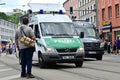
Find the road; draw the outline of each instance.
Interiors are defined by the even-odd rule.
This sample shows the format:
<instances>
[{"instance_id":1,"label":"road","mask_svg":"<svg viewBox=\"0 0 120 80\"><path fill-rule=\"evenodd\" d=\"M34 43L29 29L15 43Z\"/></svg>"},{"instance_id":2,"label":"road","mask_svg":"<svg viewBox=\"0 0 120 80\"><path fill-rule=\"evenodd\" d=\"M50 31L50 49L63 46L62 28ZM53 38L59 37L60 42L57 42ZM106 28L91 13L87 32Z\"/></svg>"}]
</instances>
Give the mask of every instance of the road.
<instances>
[{"instance_id":1,"label":"road","mask_svg":"<svg viewBox=\"0 0 120 80\"><path fill-rule=\"evenodd\" d=\"M35 63L33 63L33 67L32 72L36 77L33 79L30 80L120 80L120 55L108 54L107 54L105 55L104 56L102 61L97 61L94 59L85 59L84 63L82 68L76 68L74 64L58 64L55 66L54 67L52 66L49 68L45 69L41 69L37 66L39 65ZM18 59L14 56L16 55L3 55L1 56L0 57L0 80L26 80L26 78L20 78L20 66L18 62Z\"/></svg>"}]
</instances>

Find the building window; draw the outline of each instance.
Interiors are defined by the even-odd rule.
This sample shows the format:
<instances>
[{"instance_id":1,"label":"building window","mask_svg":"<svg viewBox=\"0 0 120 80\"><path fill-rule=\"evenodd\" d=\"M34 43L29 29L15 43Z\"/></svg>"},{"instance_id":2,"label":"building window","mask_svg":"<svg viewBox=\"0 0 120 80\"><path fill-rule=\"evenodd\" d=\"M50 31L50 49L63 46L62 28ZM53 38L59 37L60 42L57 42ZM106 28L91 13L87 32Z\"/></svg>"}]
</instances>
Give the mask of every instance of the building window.
<instances>
[{"instance_id":1,"label":"building window","mask_svg":"<svg viewBox=\"0 0 120 80\"><path fill-rule=\"evenodd\" d=\"M92 11L92 7L91 5L91 9Z\"/></svg>"},{"instance_id":2,"label":"building window","mask_svg":"<svg viewBox=\"0 0 120 80\"><path fill-rule=\"evenodd\" d=\"M91 17L91 22L93 22L93 17Z\"/></svg>"},{"instance_id":3,"label":"building window","mask_svg":"<svg viewBox=\"0 0 120 80\"><path fill-rule=\"evenodd\" d=\"M88 8L88 14L89 12L89 6Z\"/></svg>"},{"instance_id":4,"label":"building window","mask_svg":"<svg viewBox=\"0 0 120 80\"><path fill-rule=\"evenodd\" d=\"M96 4L94 4L94 11L96 8Z\"/></svg>"},{"instance_id":5,"label":"building window","mask_svg":"<svg viewBox=\"0 0 120 80\"><path fill-rule=\"evenodd\" d=\"M108 16L110 20L112 17L112 7L110 7L112 6L108 7Z\"/></svg>"},{"instance_id":6,"label":"building window","mask_svg":"<svg viewBox=\"0 0 120 80\"><path fill-rule=\"evenodd\" d=\"M84 0L82 0L82 4L84 5Z\"/></svg>"},{"instance_id":7,"label":"building window","mask_svg":"<svg viewBox=\"0 0 120 80\"><path fill-rule=\"evenodd\" d=\"M81 2L80 0L79 7L83 6L81 4Z\"/></svg>"},{"instance_id":8,"label":"building window","mask_svg":"<svg viewBox=\"0 0 120 80\"><path fill-rule=\"evenodd\" d=\"M85 14L85 10L83 10L83 17Z\"/></svg>"},{"instance_id":9,"label":"building window","mask_svg":"<svg viewBox=\"0 0 120 80\"><path fill-rule=\"evenodd\" d=\"M119 4L116 4L115 7L116 17L119 17Z\"/></svg>"},{"instance_id":10,"label":"building window","mask_svg":"<svg viewBox=\"0 0 120 80\"><path fill-rule=\"evenodd\" d=\"M102 9L102 20L104 21L106 17L105 16L105 9Z\"/></svg>"},{"instance_id":11,"label":"building window","mask_svg":"<svg viewBox=\"0 0 120 80\"><path fill-rule=\"evenodd\" d=\"M85 9L85 16L87 13L87 9Z\"/></svg>"},{"instance_id":12,"label":"building window","mask_svg":"<svg viewBox=\"0 0 120 80\"><path fill-rule=\"evenodd\" d=\"M96 16L94 16L94 23L96 20Z\"/></svg>"},{"instance_id":13,"label":"building window","mask_svg":"<svg viewBox=\"0 0 120 80\"><path fill-rule=\"evenodd\" d=\"M85 0L85 4L86 4L86 0Z\"/></svg>"}]
</instances>

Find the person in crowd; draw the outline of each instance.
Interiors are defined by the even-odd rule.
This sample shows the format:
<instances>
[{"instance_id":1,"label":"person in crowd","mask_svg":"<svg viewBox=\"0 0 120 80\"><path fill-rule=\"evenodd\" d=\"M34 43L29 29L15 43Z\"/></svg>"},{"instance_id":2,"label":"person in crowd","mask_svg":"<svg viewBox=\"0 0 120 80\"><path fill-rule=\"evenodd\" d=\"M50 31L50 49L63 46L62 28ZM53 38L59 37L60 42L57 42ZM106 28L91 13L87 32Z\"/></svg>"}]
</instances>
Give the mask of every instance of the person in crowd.
<instances>
[{"instance_id":1,"label":"person in crowd","mask_svg":"<svg viewBox=\"0 0 120 80\"><path fill-rule=\"evenodd\" d=\"M4 43L2 46L2 52L5 53L6 51L6 45Z\"/></svg>"},{"instance_id":2,"label":"person in crowd","mask_svg":"<svg viewBox=\"0 0 120 80\"><path fill-rule=\"evenodd\" d=\"M0 44L0 56L2 52L2 46Z\"/></svg>"},{"instance_id":3,"label":"person in crowd","mask_svg":"<svg viewBox=\"0 0 120 80\"><path fill-rule=\"evenodd\" d=\"M117 46L116 48L116 43L114 41L113 48L113 54L116 54Z\"/></svg>"},{"instance_id":4,"label":"person in crowd","mask_svg":"<svg viewBox=\"0 0 120 80\"><path fill-rule=\"evenodd\" d=\"M119 54L120 46L120 40L118 36L115 42L117 49L117 54Z\"/></svg>"},{"instance_id":5,"label":"person in crowd","mask_svg":"<svg viewBox=\"0 0 120 80\"><path fill-rule=\"evenodd\" d=\"M16 44L14 42L12 45L13 53L17 52L16 51Z\"/></svg>"},{"instance_id":6,"label":"person in crowd","mask_svg":"<svg viewBox=\"0 0 120 80\"><path fill-rule=\"evenodd\" d=\"M28 18L23 18L21 27L16 30L15 37L15 42L19 51L20 51L21 59L21 77L32 78L34 78L34 75L32 73L32 58L34 50L34 48L32 47L28 47L26 46L22 43L21 43L20 39L22 36L21 30L25 30L24 31L26 35L34 40L35 40L35 35L31 27L28 26L29 21Z\"/></svg>"},{"instance_id":7,"label":"person in crowd","mask_svg":"<svg viewBox=\"0 0 120 80\"><path fill-rule=\"evenodd\" d=\"M106 40L108 39L104 40L104 52L106 55L108 48L108 40Z\"/></svg>"},{"instance_id":8,"label":"person in crowd","mask_svg":"<svg viewBox=\"0 0 120 80\"><path fill-rule=\"evenodd\" d=\"M9 54L9 43L7 43L6 46L6 55Z\"/></svg>"},{"instance_id":9,"label":"person in crowd","mask_svg":"<svg viewBox=\"0 0 120 80\"><path fill-rule=\"evenodd\" d=\"M9 54L12 54L13 51L12 44L9 44Z\"/></svg>"},{"instance_id":10,"label":"person in crowd","mask_svg":"<svg viewBox=\"0 0 120 80\"><path fill-rule=\"evenodd\" d=\"M109 55L112 51L112 46L110 40L108 40L107 47L107 51Z\"/></svg>"}]
</instances>

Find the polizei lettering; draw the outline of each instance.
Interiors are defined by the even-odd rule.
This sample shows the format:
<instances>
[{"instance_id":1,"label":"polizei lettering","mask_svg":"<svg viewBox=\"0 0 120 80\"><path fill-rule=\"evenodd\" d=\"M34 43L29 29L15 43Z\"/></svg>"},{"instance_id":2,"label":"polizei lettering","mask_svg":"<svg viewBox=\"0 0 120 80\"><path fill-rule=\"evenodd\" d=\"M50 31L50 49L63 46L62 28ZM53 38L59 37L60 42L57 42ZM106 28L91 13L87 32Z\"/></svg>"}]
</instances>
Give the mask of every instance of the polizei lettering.
<instances>
[{"instance_id":1,"label":"polizei lettering","mask_svg":"<svg viewBox=\"0 0 120 80\"><path fill-rule=\"evenodd\" d=\"M75 43L75 41L70 39L58 39L53 41L56 43Z\"/></svg>"}]
</instances>

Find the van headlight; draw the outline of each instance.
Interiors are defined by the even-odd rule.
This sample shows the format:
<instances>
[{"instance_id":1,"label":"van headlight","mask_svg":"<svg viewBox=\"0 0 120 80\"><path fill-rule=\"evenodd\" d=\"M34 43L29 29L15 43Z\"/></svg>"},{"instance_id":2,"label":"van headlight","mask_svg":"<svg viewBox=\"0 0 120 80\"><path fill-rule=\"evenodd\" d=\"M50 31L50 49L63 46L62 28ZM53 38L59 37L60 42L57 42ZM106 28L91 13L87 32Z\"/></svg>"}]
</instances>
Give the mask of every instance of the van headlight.
<instances>
[{"instance_id":1,"label":"van headlight","mask_svg":"<svg viewBox=\"0 0 120 80\"><path fill-rule=\"evenodd\" d=\"M45 47L45 51L48 52L54 52L55 54L56 50L54 48L50 47Z\"/></svg>"},{"instance_id":2,"label":"van headlight","mask_svg":"<svg viewBox=\"0 0 120 80\"><path fill-rule=\"evenodd\" d=\"M77 53L78 52L84 53L84 46L80 47L77 49Z\"/></svg>"}]
</instances>

